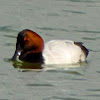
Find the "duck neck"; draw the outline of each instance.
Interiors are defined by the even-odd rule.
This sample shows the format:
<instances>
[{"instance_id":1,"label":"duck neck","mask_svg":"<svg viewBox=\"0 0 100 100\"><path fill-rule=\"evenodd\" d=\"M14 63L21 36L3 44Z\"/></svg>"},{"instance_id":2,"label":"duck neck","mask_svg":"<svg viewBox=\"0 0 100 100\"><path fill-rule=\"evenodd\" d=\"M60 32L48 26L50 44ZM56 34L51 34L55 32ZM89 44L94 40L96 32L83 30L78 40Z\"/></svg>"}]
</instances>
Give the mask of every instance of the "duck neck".
<instances>
[{"instance_id":1,"label":"duck neck","mask_svg":"<svg viewBox=\"0 0 100 100\"><path fill-rule=\"evenodd\" d=\"M39 52L35 53L37 52L34 53L33 51L25 52L26 51L22 52L20 56L19 57L20 60L25 61L32 63L37 63L44 64L44 60L42 54L42 52Z\"/></svg>"}]
</instances>

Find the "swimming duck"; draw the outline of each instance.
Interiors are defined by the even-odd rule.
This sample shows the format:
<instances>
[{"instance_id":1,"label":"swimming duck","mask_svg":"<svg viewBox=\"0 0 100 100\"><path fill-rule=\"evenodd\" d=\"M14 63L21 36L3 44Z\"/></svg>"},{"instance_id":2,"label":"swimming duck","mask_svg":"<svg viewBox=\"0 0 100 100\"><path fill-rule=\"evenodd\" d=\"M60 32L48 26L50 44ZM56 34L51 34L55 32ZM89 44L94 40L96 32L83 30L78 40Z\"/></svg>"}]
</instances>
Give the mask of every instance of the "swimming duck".
<instances>
[{"instance_id":1,"label":"swimming duck","mask_svg":"<svg viewBox=\"0 0 100 100\"><path fill-rule=\"evenodd\" d=\"M48 42L44 45L44 41L43 41L42 37L35 32L31 30L27 29L20 31L17 37L16 48L14 55L12 58L12 60L16 60L16 59L18 56L21 61L24 61L32 63L49 64L75 64L77 63L86 61L86 57L88 56L89 50L84 46L83 46L81 42L76 42L69 40L52 40Z\"/></svg>"}]
</instances>

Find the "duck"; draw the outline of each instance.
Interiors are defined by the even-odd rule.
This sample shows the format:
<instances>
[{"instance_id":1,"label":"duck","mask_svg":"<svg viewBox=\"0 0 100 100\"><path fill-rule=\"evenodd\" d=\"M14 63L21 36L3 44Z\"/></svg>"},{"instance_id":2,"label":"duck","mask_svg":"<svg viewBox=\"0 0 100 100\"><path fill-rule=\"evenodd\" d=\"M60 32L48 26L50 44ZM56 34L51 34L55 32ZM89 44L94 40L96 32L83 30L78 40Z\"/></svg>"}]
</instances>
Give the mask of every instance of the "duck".
<instances>
[{"instance_id":1,"label":"duck","mask_svg":"<svg viewBox=\"0 0 100 100\"><path fill-rule=\"evenodd\" d=\"M77 42L69 40L51 40L46 43L44 43L44 41L42 37L40 35L33 31L29 29L25 29L18 33L16 44L16 48L14 54L12 58L13 61L17 59L18 58L22 61L33 63L48 64L74 64L82 62L85 62L87 57L89 53L89 51L84 45L83 47L83 43L79 42Z\"/></svg>"}]
</instances>

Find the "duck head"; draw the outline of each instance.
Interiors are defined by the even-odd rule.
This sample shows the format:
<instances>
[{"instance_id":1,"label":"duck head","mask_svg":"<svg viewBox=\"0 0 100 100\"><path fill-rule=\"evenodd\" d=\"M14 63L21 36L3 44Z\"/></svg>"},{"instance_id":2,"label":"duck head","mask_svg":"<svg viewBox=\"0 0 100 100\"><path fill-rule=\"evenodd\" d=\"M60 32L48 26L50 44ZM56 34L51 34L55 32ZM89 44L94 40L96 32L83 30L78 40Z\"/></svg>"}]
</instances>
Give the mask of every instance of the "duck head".
<instances>
[{"instance_id":1,"label":"duck head","mask_svg":"<svg viewBox=\"0 0 100 100\"><path fill-rule=\"evenodd\" d=\"M44 42L42 38L43 37L41 37L36 33L28 29L26 29L20 32L19 33L17 37L16 48L14 55L12 58L12 60L16 60L16 59L18 56L20 60L34 63L43 63L42 50L43 52L44 46Z\"/></svg>"}]
</instances>

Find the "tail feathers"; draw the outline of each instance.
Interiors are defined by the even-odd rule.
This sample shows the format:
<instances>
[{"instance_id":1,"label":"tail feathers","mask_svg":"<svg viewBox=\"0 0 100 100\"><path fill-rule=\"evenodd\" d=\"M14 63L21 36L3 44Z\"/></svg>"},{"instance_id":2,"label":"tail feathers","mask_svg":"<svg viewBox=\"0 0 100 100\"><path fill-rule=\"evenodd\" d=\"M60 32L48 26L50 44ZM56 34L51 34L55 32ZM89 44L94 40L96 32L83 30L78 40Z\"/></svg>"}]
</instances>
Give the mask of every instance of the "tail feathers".
<instances>
[{"instance_id":1,"label":"tail feathers","mask_svg":"<svg viewBox=\"0 0 100 100\"><path fill-rule=\"evenodd\" d=\"M80 47L86 56L87 57L89 53L89 51L86 47L82 45L84 43L80 42L74 42L74 44Z\"/></svg>"}]
</instances>

